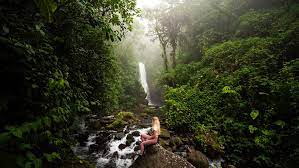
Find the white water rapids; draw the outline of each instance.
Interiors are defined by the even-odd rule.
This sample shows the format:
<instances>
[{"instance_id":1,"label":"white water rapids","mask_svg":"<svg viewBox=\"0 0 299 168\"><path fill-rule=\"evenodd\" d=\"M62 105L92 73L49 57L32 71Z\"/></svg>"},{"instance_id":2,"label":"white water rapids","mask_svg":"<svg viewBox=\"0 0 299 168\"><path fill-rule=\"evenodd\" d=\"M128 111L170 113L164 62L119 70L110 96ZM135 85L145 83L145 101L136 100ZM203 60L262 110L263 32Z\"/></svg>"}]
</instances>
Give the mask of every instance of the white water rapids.
<instances>
[{"instance_id":1,"label":"white water rapids","mask_svg":"<svg viewBox=\"0 0 299 168\"><path fill-rule=\"evenodd\" d=\"M105 146L107 151L102 151L90 153L89 149L91 145L96 144L96 135L97 133L90 134L86 143L86 146L81 147L80 145L76 146L73 150L80 158L84 159L91 160L95 163L97 168L115 167L118 168L126 168L130 167L137 158L137 156L135 157L130 157L136 155L138 151L134 151L134 149L137 145L136 143L142 140L140 140L140 136L134 136L134 141L128 146L127 146L123 149L119 149L119 145L122 144L126 144L126 142L128 134L132 134L132 132L137 131L141 133L143 133L147 132L150 128L143 128L139 129L133 129L129 131L119 140L116 139L114 134ZM123 131L124 132L129 128L125 127ZM117 153L117 156L114 155ZM110 163L112 162L113 164Z\"/></svg>"}]
</instances>

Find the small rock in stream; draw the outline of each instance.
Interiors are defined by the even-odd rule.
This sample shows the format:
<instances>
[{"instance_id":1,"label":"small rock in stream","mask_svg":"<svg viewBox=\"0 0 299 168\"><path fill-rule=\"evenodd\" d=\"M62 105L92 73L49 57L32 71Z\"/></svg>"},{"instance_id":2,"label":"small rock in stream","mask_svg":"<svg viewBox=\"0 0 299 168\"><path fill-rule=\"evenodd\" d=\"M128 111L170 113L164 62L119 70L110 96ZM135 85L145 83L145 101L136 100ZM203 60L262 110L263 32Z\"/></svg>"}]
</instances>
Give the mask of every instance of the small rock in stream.
<instances>
[{"instance_id":1,"label":"small rock in stream","mask_svg":"<svg viewBox=\"0 0 299 168\"><path fill-rule=\"evenodd\" d=\"M134 147L134 151L136 152L136 151L140 150L140 146L138 145Z\"/></svg>"},{"instance_id":2,"label":"small rock in stream","mask_svg":"<svg viewBox=\"0 0 299 168\"><path fill-rule=\"evenodd\" d=\"M119 156L118 152L117 151L113 153L112 158L113 159L117 159Z\"/></svg>"},{"instance_id":3,"label":"small rock in stream","mask_svg":"<svg viewBox=\"0 0 299 168\"><path fill-rule=\"evenodd\" d=\"M116 141L117 140L121 140L125 135L125 134L121 132L122 133L117 133L115 136Z\"/></svg>"},{"instance_id":4,"label":"small rock in stream","mask_svg":"<svg viewBox=\"0 0 299 168\"><path fill-rule=\"evenodd\" d=\"M96 151L98 151L99 145L97 144L91 144L89 147L89 152L92 153Z\"/></svg>"},{"instance_id":5,"label":"small rock in stream","mask_svg":"<svg viewBox=\"0 0 299 168\"><path fill-rule=\"evenodd\" d=\"M133 134L131 135L136 136L140 136L140 132L139 131L135 131L131 133Z\"/></svg>"},{"instance_id":6,"label":"small rock in stream","mask_svg":"<svg viewBox=\"0 0 299 168\"><path fill-rule=\"evenodd\" d=\"M122 149L126 148L126 144L121 144L117 147L121 150L124 150Z\"/></svg>"},{"instance_id":7,"label":"small rock in stream","mask_svg":"<svg viewBox=\"0 0 299 168\"><path fill-rule=\"evenodd\" d=\"M134 144L139 145L141 144L141 141L138 141Z\"/></svg>"},{"instance_id":8,"label":"small rock in stream","mask_svg":"<svg viewBox=\"0 0 299 168\"><path fill-rule=\"evenodd\" d=\"M132 134L128 134L126 140L126 145L129 146L134 142L134 139Z\"/></svg>"}]
</instances>

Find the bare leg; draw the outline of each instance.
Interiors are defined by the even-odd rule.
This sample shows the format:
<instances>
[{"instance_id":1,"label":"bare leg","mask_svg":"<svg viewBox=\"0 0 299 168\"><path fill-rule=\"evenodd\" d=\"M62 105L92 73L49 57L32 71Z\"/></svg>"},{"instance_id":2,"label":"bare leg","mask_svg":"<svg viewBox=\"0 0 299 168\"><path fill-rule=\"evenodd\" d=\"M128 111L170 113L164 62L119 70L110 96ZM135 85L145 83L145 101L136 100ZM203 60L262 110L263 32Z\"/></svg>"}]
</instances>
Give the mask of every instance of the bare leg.
<instances>
[{"instance_id":1,"label":"bare leg","mask_svg":"<svg viewBox=\"0 0 299 168\"><path fill-rule=\"evenodd\" d=\"M140 146L141 155L143 155L144 151L144 145L148 145L155 144L157 143L157 139L150 139L152 140L147 140L141 143Z\"/></svg>"},{"instance_id":2,"label":"bare leg","mask_svg":"<svg viewBox=\"0 0 299 168\"><path fill-rule=\"evenodd\" d=\"M152 137L146 134L143 134L142 132L141 136L141 140L142 142L147 140L148 139Z\"/></svg>"}]
</instances>

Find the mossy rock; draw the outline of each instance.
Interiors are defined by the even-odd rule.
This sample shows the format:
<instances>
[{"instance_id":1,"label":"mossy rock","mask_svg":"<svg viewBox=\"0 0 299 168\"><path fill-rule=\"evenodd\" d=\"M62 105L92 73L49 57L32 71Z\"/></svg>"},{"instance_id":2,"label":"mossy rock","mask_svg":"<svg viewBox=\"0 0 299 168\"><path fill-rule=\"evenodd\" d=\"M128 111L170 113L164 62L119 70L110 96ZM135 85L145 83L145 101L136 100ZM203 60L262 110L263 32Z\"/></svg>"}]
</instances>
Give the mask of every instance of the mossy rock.
<instances>
[{"instance_id":1,"label":"mossy rock","mask_svg":"<svg viewBox=\"0 0 299 168\"><path fill-rule=\"evenodd\" d=\"M160 131L160 137L163 138L170 138L170 134L168 130L163 128L161 128Z\"/></svg>"},{"instance_id":2,"label":"mossy rock","mask_svg":"<svg viewBox=\"0 0 299 168\"><path fill-rule=\"evenodd\" d=\"M159 142L160 145L165 148L168 146L169 146L169 141L167 140L160 139Z\"/></svg>"},{"instance_id":3,"label":"mossy rock","mask_svg":"<svg viewBox=\"0 0 299 168\"><path fill-rule=\"evenodd\" d=\"M218 158L218 156L220 156L224 154L224 147L220 142L216 132L212 131L205 131L207 132L202 132L196 135L195 138L195 142L204 148L204 149L209 157L214 158Z\"/></svg>"},{"instance_id":4,"label":"mossy rock","mask_svg":"<svg viewBox=\"0 0 299 168\"><path fill-rule=\"evenodd\" d=\"M171 146L175 146L178 147L183 144L182 140L178 137L174 137L172 138L171 138L169 143Z\"/></svg>"},{"instance_id":5,"label":"mossy rock","mask_svg":"<svg viewBox=\"0 0 299 168\"><path fill-rule=\"evenodd\" d=\"M136 118L132 112L119 112L112 123L107 126L108 129L121 128L126 125L129 124L136 123L137 119Z\"/></svg>"}]
</instances>

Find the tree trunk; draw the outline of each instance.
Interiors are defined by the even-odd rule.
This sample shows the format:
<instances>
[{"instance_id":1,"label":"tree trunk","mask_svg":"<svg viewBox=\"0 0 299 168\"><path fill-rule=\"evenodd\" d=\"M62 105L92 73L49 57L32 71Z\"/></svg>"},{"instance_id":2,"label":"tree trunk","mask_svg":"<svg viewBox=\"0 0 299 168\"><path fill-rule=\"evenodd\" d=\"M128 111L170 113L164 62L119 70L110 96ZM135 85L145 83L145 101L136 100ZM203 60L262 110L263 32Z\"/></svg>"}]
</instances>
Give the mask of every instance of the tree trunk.
<instances>
[{"instance_id":1,"label":"tree trunk","mask_svg":"<svg viewBox=\"0 0 299 168\"><path fill-rule=\"evenodd\" d=\"M175 68L176 66L176 45L172 45L172 50L171 54L172 62L172 68Z\"/></svg>"},{"instance_id":2,"label":"tree trunk","mask_svg":"<svg viewBox=\"0 0 299 168\"><path fill-rule=\"evenodd\" d=\"M163 45L162 48L163 51L162 56L164 62L164 66L166 73L168 70L168 61L166 51L166 45Z\"/></svg>"}]
</instances>

